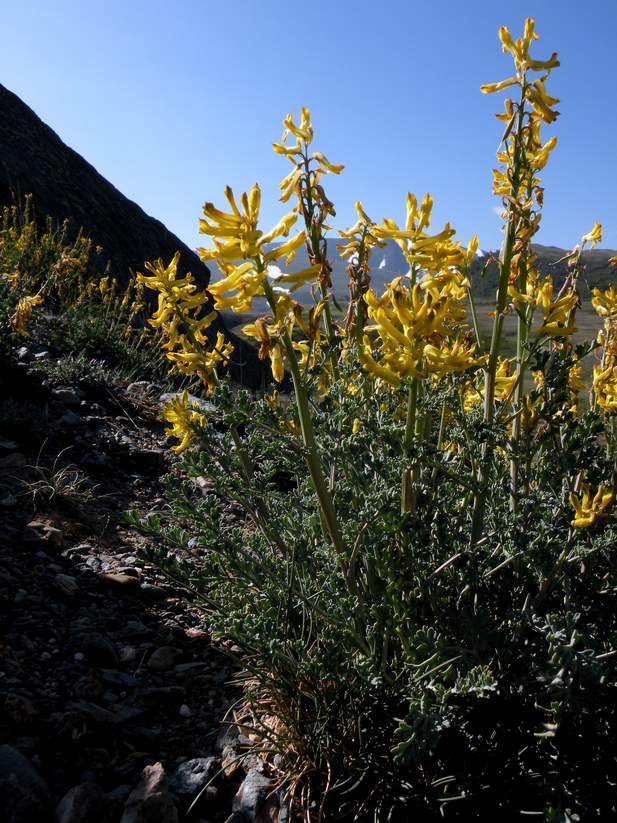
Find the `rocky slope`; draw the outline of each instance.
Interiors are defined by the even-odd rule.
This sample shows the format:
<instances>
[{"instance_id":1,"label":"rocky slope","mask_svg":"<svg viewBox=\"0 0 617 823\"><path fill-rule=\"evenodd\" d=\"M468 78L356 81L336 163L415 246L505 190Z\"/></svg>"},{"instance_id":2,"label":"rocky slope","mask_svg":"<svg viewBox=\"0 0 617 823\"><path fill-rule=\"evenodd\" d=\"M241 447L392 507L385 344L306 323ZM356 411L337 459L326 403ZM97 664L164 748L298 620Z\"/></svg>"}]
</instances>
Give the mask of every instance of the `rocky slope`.
<instances>
[{"instance_id":1,"label":"rocky slope","mask_svg":"<svg viewBox=\"0 0 617 823\"><path fill-rule=\"evenodd\" d=\"M0 785L3 823L177 823L186 819L194 823L283 820L273 781L256 759L242 767L237 760L246 742L224 719L240 692L233 682L236 666L224 649L212 642L205 619L190 593L177 587L139 556L144 541L122 523L122 512L131 507L143 513L164 507L160 478L178 459L168 450L159 415L161 386L119 379L107 386L53 385L39 367L57 356L29 341L4 362L0 377ZM186 811L203 789L191 816Z\"/></svg>"}]
</instances>

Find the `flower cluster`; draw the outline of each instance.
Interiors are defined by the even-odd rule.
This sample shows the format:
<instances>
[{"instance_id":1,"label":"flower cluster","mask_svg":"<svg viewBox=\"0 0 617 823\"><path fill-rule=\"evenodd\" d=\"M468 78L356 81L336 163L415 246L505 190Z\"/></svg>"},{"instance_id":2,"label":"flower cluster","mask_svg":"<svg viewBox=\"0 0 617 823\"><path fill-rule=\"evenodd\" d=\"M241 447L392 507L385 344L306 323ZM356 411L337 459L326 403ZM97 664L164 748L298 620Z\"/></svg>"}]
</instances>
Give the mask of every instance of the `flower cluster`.
<instances>
[{"instance_id":1,"label":"flower cluster","mask_svg":"<svg viewBox=\"0 0 617 823\"><path fill-rule=\"evenodd\" d=\"M575 513L575 517L572 521L572 526L577 529L590 527L607 516L606 510L612 502L614 497L613 491L606 488L602 485L598 486L596 493L592 496L590 484L582 484L582 499L572 492L569 496L569 501Z\"/></svg>"},{"instance_id":2,"label":"flower cluster","mask_svg":"<svg viewBox=\"0 0 617 823\"><path fill-rule=\"evenodd\" d=\"M18 335L25 336L28 332L28 326L32 316L34 307L43 303L43 298L40 293L35 295L28 295L21 298L16 305L15 310L10 320L13 329Z\"/></svg>"},{"instance_id":3,"label":"flower cluster","mask_svg":"<svg viewBox=\"0 0 617 823\"><path fill-rule=\"evenodd\" d=\"M167 435L179 439L180 443L172 448L175 453L179 454L191 445L197 437L199 430L205 425L206 419L204 414L196 410L190 401L188 391L185 390L181 395L176 395L163 409L163 418L171 425L164 431Z\"/></svg>"},{"instance_id":4,"label":"flower cluster","mask_svg":"<svg viewBox=\"0 0 617 823\"><path fill-rule=\"evenodd\" d=\"M207 292L198 290L190 273L178 278L177 271L180 253L176 253L167 267L160 259L153 264L146 263L146 267L151 273L151 277L138 273L138 282L158 292L158 307L148 322L163 334L165 341L162 345L168 358L180 373L190 376L197 376L207 387L212 388L216 379L216 368L219 363L226 365L233 351L233 343L225 341L224 335L218 331L213 347L209 347L209 340L205 333L217 317L216 312L211 310L204 314L210 304L210 298Z\"/></svg>"},{"instance_id":5,"label":"flower cluster","mask_svg":"<svg viewBox=\"0 0 617 823\"><path fill-rule=\"evenodd\" d=\"M410 266L409 278L399 277L393 280L379 300L369 288L364 295L371 324L366 327L360 361L370 375L396 388L406 378L424 379L430 374L438 377L457 372L462 372L479 363L475 355L476 346L468 343L466 337L464 302L467 298L469 282L461 270L474 255L478 238L473 238L467 251L451 239L455 231L448 225L436 235L428 235L432 205L432 198L427 194L419 209L415 197L408 193L405 229L401 228L391 219L385 219L382 224L370 224L371 235L378 239L393 239L399 245Z\"/></svg>"}]
</instances>

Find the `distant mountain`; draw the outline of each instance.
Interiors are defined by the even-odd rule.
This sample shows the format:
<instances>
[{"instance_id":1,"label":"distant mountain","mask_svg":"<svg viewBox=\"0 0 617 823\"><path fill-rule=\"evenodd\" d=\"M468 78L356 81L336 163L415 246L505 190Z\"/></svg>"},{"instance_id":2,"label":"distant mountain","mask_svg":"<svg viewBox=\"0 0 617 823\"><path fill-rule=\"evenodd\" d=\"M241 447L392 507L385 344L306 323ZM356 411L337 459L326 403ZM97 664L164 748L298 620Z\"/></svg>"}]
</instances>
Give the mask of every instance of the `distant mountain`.
<instances>
[{"instance_id":1,"label":"distant mountain","mask_svg":"<svg viewBox=\"0 0 617 823\"><path fill-rule=\"evenodd\" d=\"M374 250L371 257L371 287L378 293L395 277L406 274L409 268L405 258L397 244L391 240L386 242L385 247ZM615 250L598 249L583 253L583 276L581 288L604 287L610 282L617 282L617 271L608 263L609 259L617 254ZM499 251L489 252L484 251L476 256L471 268L471 280L475 295L480 299L494 299L498 283L498 268L496 262L488 262L498 257ZM535 244L531 247L537 256L537 264L543 274L552 273L557 283L563 282L566 272L565 262L555 263L567 254L567 250L556 247ZM328 242L328 255L333 268L332 277L334 294L340 302L346 302L348 290L347 262L339 256L336 248L337 238L330 238ZM282 269L292 272L297 271L309 266L305 250L301 248L292 264L286 269L280 260ZM311 301L310 288L304 287L295 292L296 299L303 303Z\"/></svg>"}]
</instances>

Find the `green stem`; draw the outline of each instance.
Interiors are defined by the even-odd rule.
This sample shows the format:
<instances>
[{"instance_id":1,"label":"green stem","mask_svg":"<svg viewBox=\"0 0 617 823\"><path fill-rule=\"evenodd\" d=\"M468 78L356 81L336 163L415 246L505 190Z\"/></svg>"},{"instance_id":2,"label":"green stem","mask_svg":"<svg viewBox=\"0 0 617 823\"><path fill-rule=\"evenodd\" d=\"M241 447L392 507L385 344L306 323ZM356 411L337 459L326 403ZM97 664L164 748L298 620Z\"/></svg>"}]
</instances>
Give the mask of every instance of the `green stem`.
<instances>
[{"instance_id":1,"label":"green stem","mask_svg":"<svg viewBox=\"0 0 617 823\"><path fill-rule=\"evenodd\" d=\"M518 313L517 332L516 372L517 380L513 401L513 408L514 418L512 422L512 434L511 438L512 454L510 465L510 507L512 512L516 513L518 509L519 459L517 452L520 437L522 412L521 406L523 395L524 374L526 363L525 356L529 331L529 312L526 306ZM527 286L527 275L526 266L523 266L520 277L519 291L525 294Z\"/></svg>"},{"instance_id":2,"label":"green stem","mask_svg":"<svg viewBox=\"0 0 617 823\"><path fill-rule=\"evenodd\" d=\"M417 418L417 404L419 379L414 377L408 391L406 424L403 445L403 462L401 496L401 513L404 514L412 511L414 507L413 472L413 468L409 463L409 454L415 438Z\"/></svg>"},{"instance_id":3,"label":"green stem","mask_svg":"<svg viewBox=\"0 0 617 823\"><path fill-rule=\"evenodd\" d=\"M298 365L291 338L286 330L282 328L280 335L291 372L303 440L306 450L306 459L314 489L317 495L327 532L338 555L345 567L346 548L338 525L335 507L324 476L315 439L308 397ZM264 293L273 312L276 316L276 299L266 278L263 285Z\"/></svg>"},{"instance_id":4,"label":"green stem","mask_svg":"<svg viewBox=\"0 0 617 823\"><path fill-rule=\"evenodd\" d=\"M475 497L470 540L473 548L480 538L483 530L489 474L494 450L494 434L490 429L494 419L496 374L501 345L502 332L506 306L508 283L517 229L517 213L513 203L518 197L520 185L521 170L524 158L522 139L524 117L525 85L523 82L518 112L516 134L514 140L515 147L512 171L512 180L510 194L507 204L507 226L500 256L500 276L488 363L485 375L484 421L488 428L478 479L479 487Z\"/></svg>"}]
</instances>

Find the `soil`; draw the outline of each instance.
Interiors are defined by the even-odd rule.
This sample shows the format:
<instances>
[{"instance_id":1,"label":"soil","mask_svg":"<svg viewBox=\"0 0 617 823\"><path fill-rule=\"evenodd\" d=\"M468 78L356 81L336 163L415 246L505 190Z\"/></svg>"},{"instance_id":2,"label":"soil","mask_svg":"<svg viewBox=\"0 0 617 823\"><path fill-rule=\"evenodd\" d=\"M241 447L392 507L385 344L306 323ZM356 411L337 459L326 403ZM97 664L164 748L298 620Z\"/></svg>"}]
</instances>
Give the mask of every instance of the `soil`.
<instances>
[{"instance_id":1,"label":"soil","mask_svg":"<svg viewBox=\"0 0 617 823\"><path fill-rule=\"evenodd\" d=\"M56 811L58 821L130 820L129 795L144 778L144 769L160 762L173 790L180 766L196 758L218 757L210 765L220 765L221 752L235 732L225 731L230 709L241 693L233 681L236 665L223 647L211 641L206 618L187 592L172 584L140 554L145 540L122 523L122 512L133 508L144 514L163 505L161 478L177 459L170 450L159 417L158 386L120 381L111 387L50 386L32 360L42 354L34 347L21 350L2 376L0 430L0 745L22 754L47 787L46 811L31 820L53 820L53 808L76 786L89 797L104 797L93 817L71 817L66 802ZM231 805L244 775L232 767L215 778L187 820L220 821L238 818ZM173 804L181 821L204 780L187 790L172 792ZM76 489L56 490L50 500L49 477L55 473L55 483L79 481ZM174 820L164 810L151 820ZM28 822L18 809L10 820Z\"/></svg>"}]
</instances>

